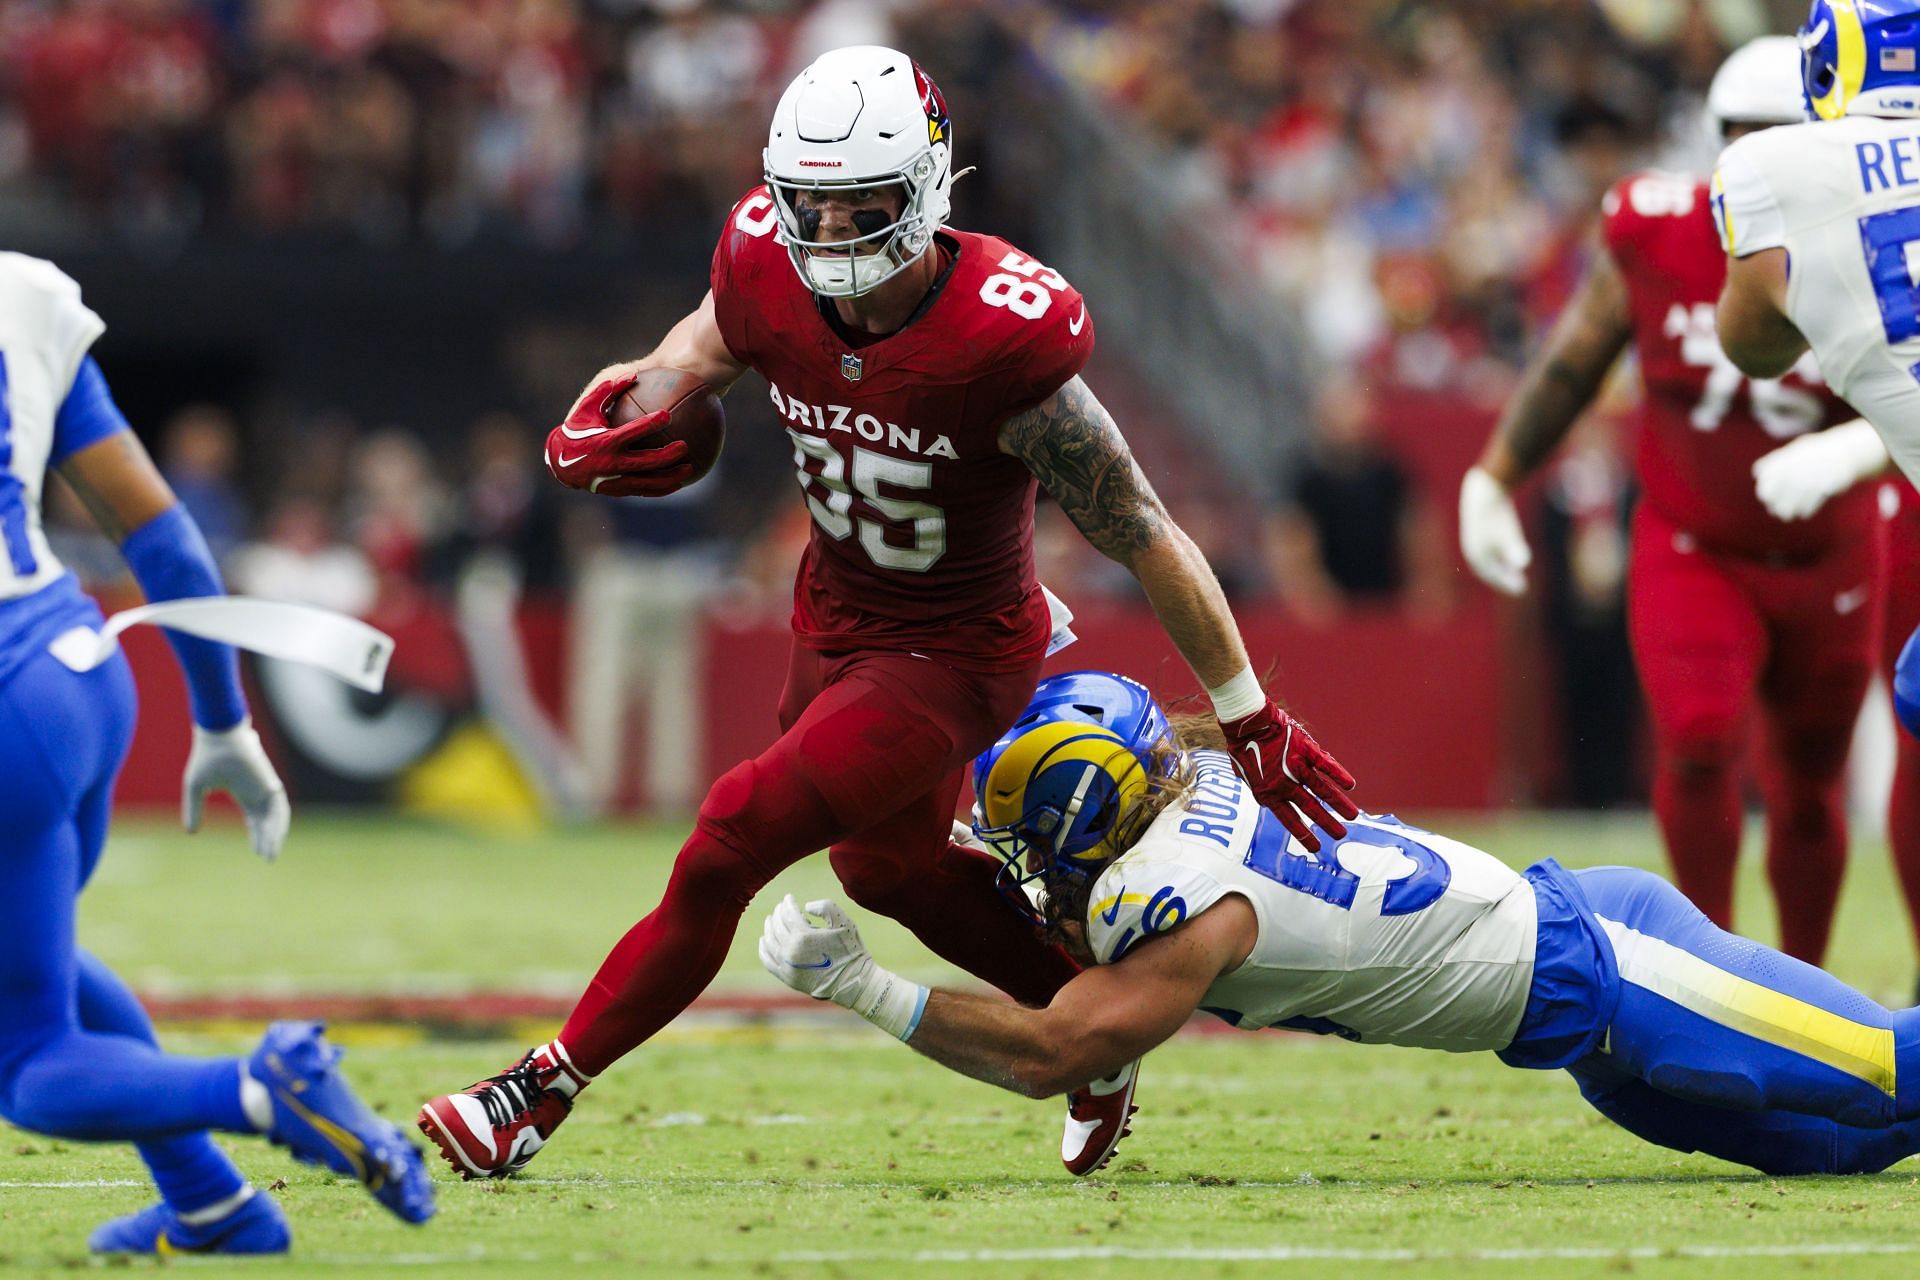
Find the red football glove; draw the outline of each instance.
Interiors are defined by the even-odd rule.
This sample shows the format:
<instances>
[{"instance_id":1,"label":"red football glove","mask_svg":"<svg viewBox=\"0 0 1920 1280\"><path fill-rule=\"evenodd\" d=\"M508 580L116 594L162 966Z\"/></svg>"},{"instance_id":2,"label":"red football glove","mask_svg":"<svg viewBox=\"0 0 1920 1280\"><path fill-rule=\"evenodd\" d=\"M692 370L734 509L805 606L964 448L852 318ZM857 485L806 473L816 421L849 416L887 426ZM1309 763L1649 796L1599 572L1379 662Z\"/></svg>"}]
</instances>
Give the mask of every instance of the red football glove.
<instances>
[{"instance_id":1,"label":"red football glove","mask_svg":"<svg viewBox=\"0 0 1920 1280\"><path fill-rule=\"evenodd\" d=\"M685 461L689 446L683 441L672 441L649 448L646 443L669 423L669 412L661 409L616 426L608 424L607 413L614 402L638 380L635 375L624 375L599 382L584 395L564 422L547 437L545 457L551 473L564 486L609 496L664 496L681 488L692 478L693 466Z\"/></svg>"},{"instance_id":2,"label":"red football glove","mask_svg":"<svg viewBox=\"0 0 1920 1280\"><path fill-rule=\"evenodd\" d=\"M1308 731L1270 699L1263 710L1221 725L1234 761L1259 801L1274 813L1309 851L1318 852L1321 843L1307 823L1311 822L1336 839L1346 836L1346 826L1333 815L1356 818L1360 810L1346 793L1356 785L1353 776L1309 735Z\"/></svg>"}]
</instances>

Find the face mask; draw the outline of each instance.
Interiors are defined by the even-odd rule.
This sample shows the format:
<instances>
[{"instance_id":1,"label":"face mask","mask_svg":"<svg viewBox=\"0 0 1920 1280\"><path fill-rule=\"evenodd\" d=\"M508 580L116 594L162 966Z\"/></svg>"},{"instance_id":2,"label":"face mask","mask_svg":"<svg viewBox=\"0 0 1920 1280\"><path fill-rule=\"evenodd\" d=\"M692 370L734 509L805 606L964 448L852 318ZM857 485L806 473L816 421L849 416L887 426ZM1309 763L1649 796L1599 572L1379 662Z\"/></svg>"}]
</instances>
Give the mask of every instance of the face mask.
<instances>
[{"instance_id":1,"label":"face mask","mask_svg":"<svg viewBox=\"0 0 1920 1280\"><path fill-rule=\"evenodd\" d=\"M826 296L851 296L867 292L896 272L898 266L886 252L863 255L837 252L825 254L809 253L805 258L807 276L814 290Z\"/></svg>"}]
</instances>

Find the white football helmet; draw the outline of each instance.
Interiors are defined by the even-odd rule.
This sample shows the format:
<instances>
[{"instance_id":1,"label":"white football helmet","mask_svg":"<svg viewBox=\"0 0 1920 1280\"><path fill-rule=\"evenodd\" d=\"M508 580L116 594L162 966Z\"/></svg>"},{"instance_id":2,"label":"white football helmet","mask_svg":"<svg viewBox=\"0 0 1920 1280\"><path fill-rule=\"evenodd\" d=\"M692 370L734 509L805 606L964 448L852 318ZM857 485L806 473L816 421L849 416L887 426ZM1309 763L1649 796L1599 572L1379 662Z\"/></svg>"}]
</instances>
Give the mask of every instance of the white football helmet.
<instances>
[{"instance_id":1,"label":"white football helmet","mask_svg":"<svg viewBox=\"0 0 1920 1280\"><path fill-rule=\"evenodd\" d=\"M1753 39L1730 54L1718 69L1710 85L1705 111L1706 125L1716 144L1724 141L1726 128L1732 124L1778 125L1804 122L1807 118L1801 81L1801 52L1799 42L1792 36L1770 35Z\"/></svg>"},{"instance_id":2,"label":"white football helmet","mask_svg":"<svg viewBox=\"0 0 1920 1280\"><path fill-rule=\"evenodd\" d=\"M880 46L855 46L826 52L800 73L778 101L763 157L765 180L774 197L781 236L797 272L812 291L826 297L851 297L867 292L902 271L930 247L934 231L951 216L951 126L941 92L910 57ZM856 215L857 239L817 246L794 203L798 193L892 185L904 188L905 206L898 221L871 229Z\"/></svg>"}]
</instances>

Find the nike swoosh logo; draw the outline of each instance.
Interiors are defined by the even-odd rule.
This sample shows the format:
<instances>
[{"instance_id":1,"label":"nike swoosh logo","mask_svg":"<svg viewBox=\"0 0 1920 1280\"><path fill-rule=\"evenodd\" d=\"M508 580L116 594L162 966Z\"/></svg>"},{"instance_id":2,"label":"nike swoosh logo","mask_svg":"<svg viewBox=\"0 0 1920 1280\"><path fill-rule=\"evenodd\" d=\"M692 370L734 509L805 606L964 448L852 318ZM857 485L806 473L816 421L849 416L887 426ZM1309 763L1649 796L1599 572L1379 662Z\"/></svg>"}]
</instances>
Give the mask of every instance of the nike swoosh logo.
<instances>
[{"instance_id":1,"label":"nike swoosh logo","mask_svg":"<svg viewBox=\"0 0 1920 1280\"><path fill-rule=\"evenodd\" d=\"M1117 920L1125 890L1124 883L1116 895L1113 905L1105 912L1101 913L1103 923L1109 926L1113 925Z\"/></svg>"},{"instance_id":2,"label":"nike swoosh logo","mask_svg":"<svg viewBox=\"0 0 1920 1280\"><path fill-rule=\"evenodd\" d=\"M1086 310L1084 302L1076 319L1069 323L1070 334L1077 336L1084 327L1086 319Z\"/></svg>"},{"instance_id":3,"label":"nike swoosh logo","mask_svg":"<svg viewBox=\"0 0 1920 1280\"><path fill-rule=\"evenodd\" d=\"M791 966L797 969L818 970L826 969L832 966L831 958L827 958L816 964L802 964L796 963Z\"/></svg>"},{"instance_id":4,"label":"nike swoosh logo","mask_svg":"<svg viewBox=\"0 0 1920 1280\"><path fill-rule=\"evenodd\" d=\"M589 438L604 434L611 430L611 426L604 426L586 429L577 431L564 425L560 429L567 438L576 440Z\"/></svg>"},{"instance_id":5,"label":"nike swoosh logo","mask_svg":"<svg viewBox=\"0 0 1920 1280\"><path fill-rule=\"evenodd\" d=\"M1834 607L1837 614L1845 616L1853 612L1866 603L1870 595L1870 588L1863 586L1851 590L1839 593L1834 597Z\"/></svg>"},{"instance_id":6,"label":"nike swoosh logo","mask_svg":"<svg viewBox=\"0 0 1920 1280\"><path fill-rule=\"evenodd\" d=\"M558 465L562 467L568 467L589 456L584 453L570 458L562 454L558 455L557 460Z\"/></svg>"}]
</instances>

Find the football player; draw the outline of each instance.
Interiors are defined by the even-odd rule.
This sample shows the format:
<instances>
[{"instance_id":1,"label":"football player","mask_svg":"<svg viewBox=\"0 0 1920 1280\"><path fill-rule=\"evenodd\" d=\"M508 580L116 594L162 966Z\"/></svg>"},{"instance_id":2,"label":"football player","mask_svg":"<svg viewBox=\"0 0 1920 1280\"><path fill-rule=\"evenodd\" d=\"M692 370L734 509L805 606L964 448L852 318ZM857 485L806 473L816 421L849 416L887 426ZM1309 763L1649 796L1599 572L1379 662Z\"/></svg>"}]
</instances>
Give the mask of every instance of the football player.
<instances>
[{"instance_id":1,"label":"football player","mask_svg":"<svg viewBox=\"0 0 1920 1280\"><path fill-rule=\"evenodd\" d=\"M1914 159L1920 125L1920 7L1914 0L1837 3L1815 0L1800 34L1807 123L1740 140L1723 152L1714 181L1714 205L1729 266L1717 313L1718 333L1731 359L1756 376L1768 376L1812 350L1836 389L1864 414L1909 482L1920 483L1920 290L1915 284L1913 246L1920 237L1920 166ZM1893 847L1911 908L1920 903L1920 809L1913 743L1903 743L1890 824ZM1895 638L1893 685L1895 710L1910 733L1920 733L1920 643L1903 636ZM1919 584L1903 550L1914 542L1910 512L1894 520L1894 541L1902 575L1889 591L1890 621L1911 627L1920 620ZM1869 450L1858 449L1824 460L1839 476L1870 470L1879 459ZM1913 490L1898 486L1902 508L1913 506ZM1823 460L1807 457L1793 466L1802 471Z\"/></svg>"},{"instance_id":2,"label":"football player","mask_svg":"<svg viewBox=\"0 0 1920 1280\"><path fill-rule=\"evenodd\" d=\"M1724 275L1705 182L1645 172L1622 181L1603 200L1601 240L1575 296L1535 359L1460 492L1460 531L1464 557L1482 579L1508 594L1522 593L1530 554L1510 494L1544 461L1595 396L1619 354L1631 344L1644 376L1637 468L1642 494L1632 522L1628 591L1630 640L1651 713L1656 751L1653 803L1677 885L1717 924L1731 928L1734 877L1743 825L1743 780L1749 712L1757 707L1765 734L1758 762L1766 803L1768 876L1777 905L1784 951L1817 963L1827 944L1846 858L1844 764L1874 662L1882 542L1871 493L1862 488L1840 495L1816 515L1789 523L1772 515L1755 496L1751 466L1783 440L1830 427L1852 415L1825 387L1810 357L1750 380L1729 362L1714 339L1713 309ZM1709 88L1708 122L1723 137L1735 137L1800 119L1798 45L1784 35L1754 41L1728 57Z\"/></svg>"},{"instance_id":3,"label":"football player","mask_svg":"<svg viewBox=\"0 0 1920 1280\"><path fill-rule=\"evenodd\" d=\"M601 371L548 442L548 464L563 484L607 494L665 494L686 480L685 443L656 440L666 413L612 424L605 408L646 367L686 369L722 391L751 368L765 377L813 524L794 591L794 644L778 716L784 733L764 753L726 773L706 795L659 906L616 944L558 1036L502 1074L424 1106L420 1124L462 1176L503 1176L524 1165L567 1113L579 1089L665 1025L713 979L749 899L781 869L823 847L852 899L904 923L933 950L1024 1002L1042 1005L1078 968L996 893L994 860L948 838L964 766L1012 723L1032 693L1051 627L1033 566L1032 511L1041 484L1096 548L1128 567L1205 687L1258 798L1308 841L1353 811L1350 775L1261 689L1213 572L1159 501L1111 418L1080 377L1095 334L1086 302L1059 273L994 236L948 230L953 131L939 89L909 57L884 47L849 47L824 54L796 78L777 105L765 154L765 180L732 209L712 262L710 292L646 358ZM1124 1133L1135 1077L1132 1067L1071 1097L1062 1156L1076 1174L1098 1168Z\"/></svg>"},{"instance_id":4,"label":"football player","mask_svg":"<svg viewBox=\"0 0 1920 1280\"><path fill-rule=\"evenodd\" d=\"M97 1228L90 1247L109 1253L278 1253L289 1247L288 1225L272 1197L257 1194L208 1131L265 1135L300 1158L355 1177L401 1219L420 1223L433 1213L432 1188L419 1154L398 1128L376 1117L352 1094L317 1023L275 1023L250 1058L197 1059L161 1053L146 1013L120 978L74 942L76 898L103 853L114 783L135 723L134 687L124 656L76 671L59 640L102 625L102 613L53 554L42 529L41 506L47 474L56 468L115 541L149 601L221 595L221 579L202 535L129 428L89 350L104 328L73 282L49 261L0 252L0 854L0 1113L17 1126L67 1139L134 1141L160 1192L160 1203ZM289 829L287 796L252 727L232 648L170 632L189 690L195 728L184 781L183 818L194 831L208 790L227 790L242 807L256 853L272 859Z\"/></svg>"},{"instance_id":5,"label":"football player","mask_svg":"<svg viewBox=\"0 0 1920 1280\"><path fill-rule=\"evenodd\" d=\"M1079 710L1107 701L1089 688L1118 678L1077 672L1070 698L1043 684L1033 712L979 759L978 833L1018 874L1042 880L1046 913L1093 965L1037 1009L911 983L880 968L837 903L783 901L765 922L762 963L791 988L847 1007L946 1067L1031 1097L1050 1097L1139 1057L1203 1010L1241 1029L1284 1028L1369 1042L1495 1053L1511 1067L1568 1070L1591 1105L1640 1138L1677 1150L1702 1152L1776 1174L1876 1172L1920 1150L1920 1010L1889 1011L1816 968L1719 929L1656 874L1629 867L1568 870L1549 858L1518 874L1487 853L1386 816L1363 814L1312 851L1261 809L1205 724L1170 730L1158 709L1118 722Z\"/></svg>"}]
</instances>

